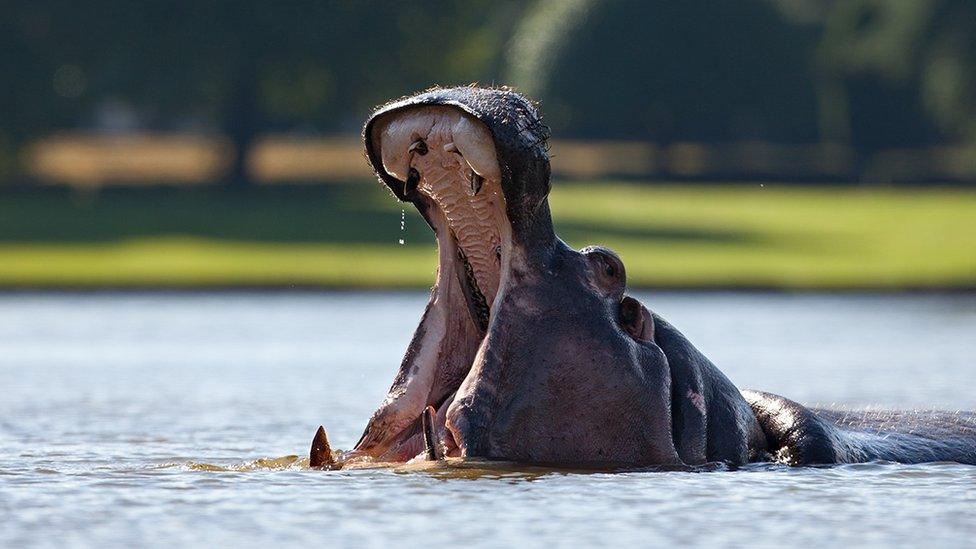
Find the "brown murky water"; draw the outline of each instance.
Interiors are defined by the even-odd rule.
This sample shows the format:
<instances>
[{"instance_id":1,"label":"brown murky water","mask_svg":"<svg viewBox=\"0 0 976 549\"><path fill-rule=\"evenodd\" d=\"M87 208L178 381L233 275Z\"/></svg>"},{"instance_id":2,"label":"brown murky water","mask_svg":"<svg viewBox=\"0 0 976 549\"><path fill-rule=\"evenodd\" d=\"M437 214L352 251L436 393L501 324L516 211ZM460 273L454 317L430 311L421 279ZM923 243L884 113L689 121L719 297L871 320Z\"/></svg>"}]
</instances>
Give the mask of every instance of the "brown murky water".
<instances>
[{"instance_id":1,"label":"brown murky water","mask_svg":"<svg viewBox=\"0 0 976 549\"><path fill-rule=\"evenodd\" d=\"M426 299L420 294L250 294L123 295L11 294L0 297L0 547L73 546L271 545L386 546L393 544L455 545L788 545L970 546L976 532L976 468L951 464L907 466L883 463L802 469L760 464L733 471L717 466L693 472L578 472L478 463L324 472L304 468L306 448L317 425L325 423L336 448L349 448L384 395ZM740 386L776 391L806 403L976 409L976 296L806 296L735 294L644 294L640 298L674 322Z\"/></svg>"}]
</instances>

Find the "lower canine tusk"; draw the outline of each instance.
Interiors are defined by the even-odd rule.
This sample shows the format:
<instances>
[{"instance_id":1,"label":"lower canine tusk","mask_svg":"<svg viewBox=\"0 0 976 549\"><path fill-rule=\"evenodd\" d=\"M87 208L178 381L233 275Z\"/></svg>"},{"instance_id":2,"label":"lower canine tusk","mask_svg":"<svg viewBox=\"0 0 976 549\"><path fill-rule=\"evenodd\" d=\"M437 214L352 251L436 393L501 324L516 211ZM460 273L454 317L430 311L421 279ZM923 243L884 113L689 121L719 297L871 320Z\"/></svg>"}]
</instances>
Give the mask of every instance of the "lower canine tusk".
<instances>
[{"instance_id":1,"label":"lower canine tusk","mask_svg":"<svg viewBox=\"0 0 976 549\"><path fill-rule=\"evenodd\" d=\"M422 426L426 460L431 461L436 461L440 459L437 449L436 440L434 433L434 422L433 420L435 412L433 406L427 406L422 413Z\"/></svg>"},{"instance_id":2,"label":"lower canine tusk","mask_svg":"<svg viewBox=\"0 0 976 549\"><path fill-rule=\"evenodd\" d=\"M336 464L324 427L320 426L314 435L311 447L309 461L310 467L328 469L333 468Z\"/></svg>"}]
</instances>

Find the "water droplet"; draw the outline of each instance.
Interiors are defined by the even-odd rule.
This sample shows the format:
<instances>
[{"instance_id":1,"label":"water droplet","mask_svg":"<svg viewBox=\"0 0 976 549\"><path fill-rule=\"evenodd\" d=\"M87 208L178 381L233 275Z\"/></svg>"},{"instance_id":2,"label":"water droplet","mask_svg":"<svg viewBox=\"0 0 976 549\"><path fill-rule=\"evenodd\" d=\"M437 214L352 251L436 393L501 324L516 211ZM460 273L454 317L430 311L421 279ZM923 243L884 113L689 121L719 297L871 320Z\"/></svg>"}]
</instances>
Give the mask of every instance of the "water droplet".
<instances>
[{"instance_id":1,"label":"water droplet","mask_svg":"<svg viewBox=\"0 0 976 549\"><path fill-rule=\"evenodd\" d=\"M405 209L401 209L401 215L400 228L401 232L405 231ZM404 238L400 238L398 241L400 245L404 245L405 241Z\"/></svg>"}]
</instances>

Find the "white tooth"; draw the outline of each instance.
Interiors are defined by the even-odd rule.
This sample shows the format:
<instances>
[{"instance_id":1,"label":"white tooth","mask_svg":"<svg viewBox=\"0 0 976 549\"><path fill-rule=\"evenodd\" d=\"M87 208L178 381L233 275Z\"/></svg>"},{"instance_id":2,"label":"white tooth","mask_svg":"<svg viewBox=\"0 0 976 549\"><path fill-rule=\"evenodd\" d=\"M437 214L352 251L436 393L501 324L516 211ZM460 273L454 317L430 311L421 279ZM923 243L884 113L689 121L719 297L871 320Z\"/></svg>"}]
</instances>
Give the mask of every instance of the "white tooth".
<instances>
[{"instance_id":1,"label":"white tooth","mask_svg":"<svg viewBox=\"0 0 976 549\"><path fill-rule=\"evenodd\" d=\"M407 181L409 171L411 154L408 149L417 139L417 125L415 120L409 117L395 117L387 122L381 120L381 126L374 131L374 135L379 135L379 148L384 171L401 181Z\"/></svg>"},{"instance_id":2,"label":"white tooth","mask_svg":"<svg viewBox=\"0 0 976 549\"><path fill-rule=\"evenodd\" d=\"M453 128L454 144L475 173L491 181L500 182L501 178L494 144L491 134L485 125L471 118L470 115L464 114L458 119Z\"/></svg>"}]
</instances>

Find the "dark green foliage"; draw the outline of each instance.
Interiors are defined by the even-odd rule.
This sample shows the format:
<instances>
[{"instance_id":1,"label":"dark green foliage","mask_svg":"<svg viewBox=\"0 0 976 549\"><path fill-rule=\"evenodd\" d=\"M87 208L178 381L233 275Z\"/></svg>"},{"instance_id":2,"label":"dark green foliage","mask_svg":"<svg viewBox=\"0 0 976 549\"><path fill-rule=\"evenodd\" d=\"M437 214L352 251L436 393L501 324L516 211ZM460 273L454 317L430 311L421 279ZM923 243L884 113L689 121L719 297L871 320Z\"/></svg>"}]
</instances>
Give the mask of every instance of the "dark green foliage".
<instances>
[{"instance_id":1,"label":"dark green foliage","mask_svg":"<svg viewBox=\"0 0 976 549\"><path fill-rule=\"evenodd\" d=\"M513 2L444 0L395 2L371 1L325 2L261 2L228 0L121 2L98 0L90 2L25 2L3 7L0 23L0 70L9 83L0 87L0 132L20 141L59 128L87 125L100 105L119 100L136 109L144 126L161 130L208 129L225 133L233 140L240 159L257 133L276 130L359 131L365 112L386 100L435 83L454 84L490 78L519 9ZM247 178L243 165L238 165L235 178Z\"/></svg>"},{"instance_id":2,"label":"dark green foliage","mask_svg":"<svg viewBox=\"0 0 976 549\"><path fill-rule=\"evenodd\" d=\"M0 178L16 172L17 152L27 141L64 129L112 127L105 113L120 104L131 118L113 123L127 129L220 132L233 140L239 161L229 179L248 180L244 157L256 135L277 131L320 133L358 132L368 110L386 100L437 84L513 84L539 99L556 135L606 139L648 139L664 144L678 141L721 142L758 139L784 143L826 141L847 143L863 154L894 147L919 147L976 140L976 3L969 0L806 0L674 1L656 0L482 0L275 2L216 0L143 2L39 0L31 2L0 1Z\"/></svg>"},{"instance_id":3,"label":"dark green foliage","mask_svg":"<svg viewBox=\"0 0 976 549\"><path fill-rule=\"evenodd\" d=\"M825 106L828 123L824 130L833 137L850 140L864 150L892 147L909 147L976 139L976 3L966 0L915 0L902 2L881 0L847 0L837 3L827 19L819 54L824 80L838 92L838 101Z\"/></svg>"},{"instance_id":4,"label":"dark green foliage","mask_svg":"<svg viewBox=\"0 0 976 549\"><path fill-rule=\"evenodd\" d=\"M771 4L764 0L717 2L710 0L667 1L623 0L608 2L588 2L570 29L537 25L524 31L554 35L547 39L558 52L532 52L551 57L532 78L556 133L592 138L612 136L667 143L678 141L723 141L761 139L782 142L810 142L816 140L816 103L809 61L816 36L786 23ZM558 1L539 4L559 10Z\"/></svg>"}]
</instances>

